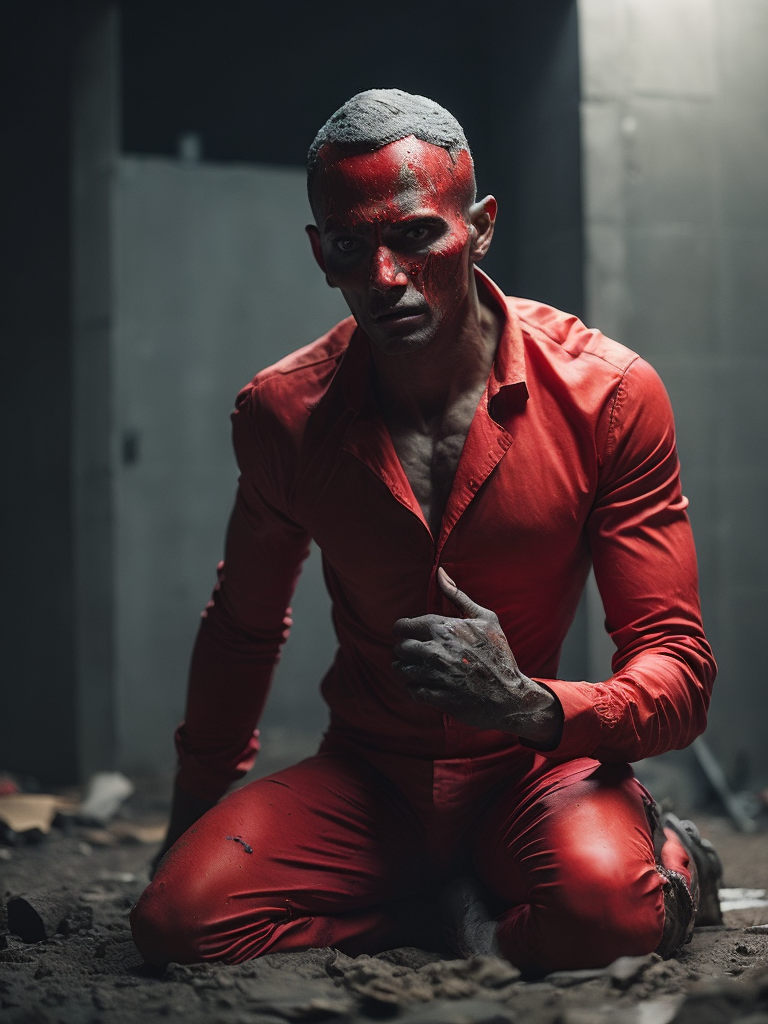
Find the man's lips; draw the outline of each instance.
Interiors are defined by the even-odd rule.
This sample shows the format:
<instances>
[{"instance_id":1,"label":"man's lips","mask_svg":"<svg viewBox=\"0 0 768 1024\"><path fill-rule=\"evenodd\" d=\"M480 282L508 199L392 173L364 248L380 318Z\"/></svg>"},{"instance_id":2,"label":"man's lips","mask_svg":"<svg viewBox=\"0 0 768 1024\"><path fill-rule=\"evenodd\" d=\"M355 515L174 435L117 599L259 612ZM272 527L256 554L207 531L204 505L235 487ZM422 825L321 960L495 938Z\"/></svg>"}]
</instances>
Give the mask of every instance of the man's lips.
<instances>
[{"instance_id":1,"label":"man's lips","mask_svg":"<svg viewBox=\"0 0 768 1024\"><path fill-rule=\"evenodd\" d=\"M376 323L384 323L404 319L414 318L422 315L427 312L427 308L423 306L417 306L413 307L396 307L371 316Z\"/></svg>"}]
</instances>

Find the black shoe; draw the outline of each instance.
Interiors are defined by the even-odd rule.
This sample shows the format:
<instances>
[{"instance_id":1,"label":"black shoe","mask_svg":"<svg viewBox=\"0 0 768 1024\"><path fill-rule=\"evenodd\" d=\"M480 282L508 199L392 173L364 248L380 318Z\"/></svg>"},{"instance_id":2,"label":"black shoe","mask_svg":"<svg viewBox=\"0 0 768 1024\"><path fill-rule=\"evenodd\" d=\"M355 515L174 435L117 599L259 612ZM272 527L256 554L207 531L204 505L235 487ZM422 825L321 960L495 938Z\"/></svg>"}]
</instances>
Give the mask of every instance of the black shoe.
<instances>
[{"instance_id":1,"label":"black shoe","mask_svg":"<svg viewBox=\"0 0 768 1024\"><path fill-rule=\"evenodd\" d=\"M664 879L663 889L664 909L664 924L662 938L654 952L666 959L678 954L683 946L692 940L695 920L695 911L691 892L683 876L658 864L657 869Z\"/></svg>"},{"instance_id":2,"label":"black shoe","mask_svg":"<svg viewBox=\"0 0 768 1024\"><path fill-rule=\"evenodd\" d=\"M692 871L691 893L695 910L695 924L700 925L721 925L723 920L718 891L721 884L723 872L721 861L711 842L701 838L697 827L692 821L679 819L674 814L668 813L662 817L661 824L664 829L670 828L677 836L688 853L691 861Z\"/></svg>"}]
</instances>

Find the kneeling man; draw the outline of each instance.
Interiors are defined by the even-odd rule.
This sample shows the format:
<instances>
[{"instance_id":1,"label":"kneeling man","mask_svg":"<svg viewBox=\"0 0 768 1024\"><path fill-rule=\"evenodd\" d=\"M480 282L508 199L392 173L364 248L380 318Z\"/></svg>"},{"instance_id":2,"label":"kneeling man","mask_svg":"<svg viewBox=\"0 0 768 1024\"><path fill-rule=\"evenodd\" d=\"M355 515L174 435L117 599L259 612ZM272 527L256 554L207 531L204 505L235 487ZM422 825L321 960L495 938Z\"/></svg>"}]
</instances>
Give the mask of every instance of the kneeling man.
<instances>
[{"instance_id":1,"label":"kneeling man","mask_svg":"<svg viewBox=\"0 0 768 1024\"><path fill-rule=\"evenodd\" d=\"M241 476L217 587L201 623L193 658L185 722L176 733L180 764L164 858L131 915L135 941L148 962L240 961L274 951L333 945L353 955L400 945L435 945L441 913L456 953L499 952L527 973L605 965L620 955L671 954L689 936L695 920L717 920L717 857L691 824L660 817L627 763L689 744L704 728L715 667L701 624L693 543L680 483L671 409L658 376L640 357L571 316L537 302L507 297L476 267L490 247L498 205L491 195L477 201L472 158L461 125L435 102L395 90L372 90L353 97L321 129L310 151L308 188L315 222L307 230L315 259L331 287L340 288L352 315L320 339L258 374L239 395L232 423ZM289 621L289 602L312 537L320 547L340 646L322 685L331 721L317 756L219 799L254 762L258 721ZM591 564L594 568L616 650L611 678L598 682L558 680L558 659Z\"/></svg>"}]
</instances>

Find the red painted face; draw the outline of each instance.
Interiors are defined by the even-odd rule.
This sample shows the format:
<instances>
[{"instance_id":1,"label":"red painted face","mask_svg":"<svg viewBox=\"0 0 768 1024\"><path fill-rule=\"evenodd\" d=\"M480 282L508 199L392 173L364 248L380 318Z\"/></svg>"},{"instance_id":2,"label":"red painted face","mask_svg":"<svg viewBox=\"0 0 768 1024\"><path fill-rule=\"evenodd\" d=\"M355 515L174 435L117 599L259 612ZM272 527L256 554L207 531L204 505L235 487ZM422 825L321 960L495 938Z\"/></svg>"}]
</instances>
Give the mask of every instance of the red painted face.
<instances>
[{"instance_id":1,"label":"red painted face","mask_svg":"<svg viewBox=\"0 0 768 1024\"><path fill-rule=\"evenodd\" d=\"M463 150L454 164L448 151L410 136L370 153L348 156L325 153L313 194L325 270L330 284L339 287L359 326L382 351L393 352L420 349L453 323L467 299L472 262L469 256L473 237L467 211L473 197L474 182L470 155Z\"/></svg>"}]
</instances>

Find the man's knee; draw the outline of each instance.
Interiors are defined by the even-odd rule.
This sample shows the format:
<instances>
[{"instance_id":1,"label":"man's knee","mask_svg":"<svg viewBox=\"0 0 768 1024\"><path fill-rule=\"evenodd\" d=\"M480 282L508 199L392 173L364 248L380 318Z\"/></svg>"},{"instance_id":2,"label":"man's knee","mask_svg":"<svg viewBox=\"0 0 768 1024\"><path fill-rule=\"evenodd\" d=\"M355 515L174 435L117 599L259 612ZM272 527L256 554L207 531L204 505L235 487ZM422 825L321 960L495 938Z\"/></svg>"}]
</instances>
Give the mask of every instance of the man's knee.
<instances>
[{"instance_id":1,"label":"man's knee","mask_svg":"<svg viewBox=\"0 0 768 1024\"><path fill-rule=\"evenodd\" d=\"M270 896L258 897L253 895L247 900L223 897L219 889L207 890L199 878L177 886L163 879L153 881L137 902L130 914L130 924L135 944L146 962L154 966L163 966L168 963L194 963L208 961L239 963L259 956L269 951L292 927L300 927L301 921L295 921L286 901Z\"/></svg>"},{"instance_id":2,"label":"man's knee","mask_svg":"<svg viewBox=\"0 0 768 1024\"><path fill-rule=\"evenodd\" d=\"M134 942L145 961L154 966L161 967L170 962L183 963L194 963L204 959L200 952L198 939L199 923L193 920L188 908L168 896L166 888L153 883L144 892L130 913L130 924Z\"/></svg>"},{"instance_id":3,"label":"man's knee","mask_svg":"<svg viewBox=\"0 0 768 1024\"><path fill-rule=\"evenodd\" d=\"M654 951L661 940L664 924L664 904L660 877L648 877L642 887L626 873L600 869L600 865L594 865L588 876L582 871L568 883L550 886L532 896L531 902L524 907L513 908L499 921L498 940L503 953L521 969L545 971L604 967L620 956L640 956Z\"/></svg>"},{"instance_id":4,"label":"man's knee","mask_svg":"<svg viewBox=\"0 0 768 1024\"><path fill-rule=\"evenodd\" d=\"M593 858L588 866L582 863L561 896L564 916L576 947L580 947L592 962L588 966L604 966L620 956L639 956L654 951L661 939L664 923L664 904L661 879L652 863L634 863L625 861Z\"/></svg>"}]
</instances>

